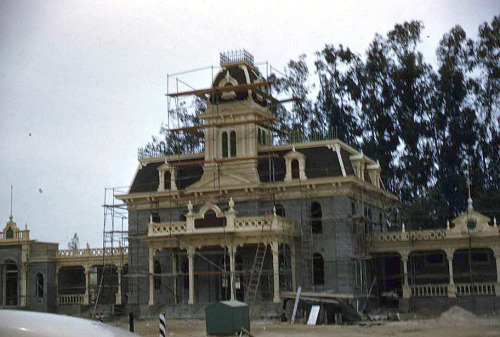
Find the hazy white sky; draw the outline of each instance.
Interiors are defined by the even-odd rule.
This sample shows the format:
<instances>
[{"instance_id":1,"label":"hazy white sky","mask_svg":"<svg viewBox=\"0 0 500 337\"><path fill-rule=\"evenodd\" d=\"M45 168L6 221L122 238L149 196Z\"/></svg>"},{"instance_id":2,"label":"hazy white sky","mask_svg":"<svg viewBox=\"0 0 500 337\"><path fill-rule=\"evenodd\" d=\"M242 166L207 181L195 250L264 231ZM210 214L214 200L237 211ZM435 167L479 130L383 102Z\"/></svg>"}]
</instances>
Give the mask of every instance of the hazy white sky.
<instances>
[{"instance_id":1,"label":"hazy white sky","mask_svg":"<svg viewBox=\"0 0 500 337\"><path fill-rule=\"evenodd\" d=\"M326 44L342 44L362 54L377 31L383 35L396 24L413 19L423 20L425 27L421 49L428 63L435 62L434 51L442 35L455 25L460 24L470 36L475 36L479 24L500 13L500 1L463 0L443 1L436 0L402 1L245 1L108 1L102 0L42 1L0 0L0 220L6 223L10 212L10 185L14 185L14 219L21 228L27 224L34 239L61 243L59 248L65 248L70 236L78 231L82 247L87 241L93 246L102 246L103 196L105 187L130 185L137 166L137 148L146 144L166 120L166 75L178 71L218 64L219 51L243 47L253 53L257 61L268 61L279 70L290 60L305 52L310 58ZM207 77L199 85L208 86L211 79Z\"/></svg>"}]
</instances>

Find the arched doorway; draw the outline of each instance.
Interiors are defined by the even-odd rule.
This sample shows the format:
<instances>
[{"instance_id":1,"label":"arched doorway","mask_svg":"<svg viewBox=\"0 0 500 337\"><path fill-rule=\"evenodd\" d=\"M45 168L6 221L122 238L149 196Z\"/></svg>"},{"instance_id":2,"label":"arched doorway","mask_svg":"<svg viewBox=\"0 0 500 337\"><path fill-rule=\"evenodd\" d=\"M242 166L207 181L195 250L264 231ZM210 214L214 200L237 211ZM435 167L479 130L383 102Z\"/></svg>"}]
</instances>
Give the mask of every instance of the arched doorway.
<instances>
[{"instance_id":1,"label":"arched doorway","mask_svg":"<svg viewBox=\"0 0 500 337\"><path fill-rule=\"evenodd\" d=\"M11 260L7 260L5 264L5 306L18 306L18 271L17 264Z\"/></svg>"}]
</instances>

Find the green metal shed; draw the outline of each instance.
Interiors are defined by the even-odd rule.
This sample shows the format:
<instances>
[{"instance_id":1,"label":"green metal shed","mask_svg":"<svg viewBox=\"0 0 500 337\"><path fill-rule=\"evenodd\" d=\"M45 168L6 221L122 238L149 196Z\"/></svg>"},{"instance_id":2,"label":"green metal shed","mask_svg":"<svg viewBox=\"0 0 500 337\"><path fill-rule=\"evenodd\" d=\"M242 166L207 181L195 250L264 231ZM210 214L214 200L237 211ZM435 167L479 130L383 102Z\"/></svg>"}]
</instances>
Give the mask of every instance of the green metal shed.
<instances>
[{"instance_id":1,"label":"green metal shed","mask_svg":"<svg viewBox=\"0 0 500 337\"><path fill-rule=\"evenodd\" d=\"M246 303L237 301L224 301L212 304L206 307L206 328L207 334L224 335L233 335L238 332L243 328L250 332L250 326L249 307Z\"/></svg>"}]
</instances>

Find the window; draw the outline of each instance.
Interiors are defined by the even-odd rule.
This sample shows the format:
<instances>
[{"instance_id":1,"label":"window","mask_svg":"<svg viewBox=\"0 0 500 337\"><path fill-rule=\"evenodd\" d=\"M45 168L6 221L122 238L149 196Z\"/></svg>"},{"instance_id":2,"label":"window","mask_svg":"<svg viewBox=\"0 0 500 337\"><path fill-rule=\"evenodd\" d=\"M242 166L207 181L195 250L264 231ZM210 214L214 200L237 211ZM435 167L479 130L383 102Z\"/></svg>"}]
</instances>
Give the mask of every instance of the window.
<instances>
[{"instance_id":1,"label":"window","mask_svg":"<svg viewBox=\"0 0 500 337\"><path fill-rule=\"evenodd\" d=\"M317 202L313 202L311 205L310 212L310 216L312 233L313 233L317 234L322 233L322 210L321 205Z\"/></svg>"},{"instance_id":2,"label":"window","mask_svg":"<svg viewBox=\"0 0 500 337\"><path fill-rule=\"evenodd\" d=\"M171 175L170 171L166 171L164 174L164 189L166 190L170 190L171 188Z\"/></svg>"},{"instance_id":3,"label":"window","mask_svg":"<svg viewBox=\"0 0 500 337\"><path fill-rule=\"evenodd\" d=\"M227 158L228 156L228 137L227 132L223 132L222 135L222 156L223 158Z\"/></svg>"},{"instance_id":4,"label":"window","mask_svg":"<svg viewBox=\"0 0 500 337\"><path fill-rule=\"evenodd\" d=\"M9 227L6 232L6 239L12 239L14 236L13 229Z\"/></svg>"},{"instance_id":5,"label":"window","mask_svg":"<svg viewBox=\"0 0 500 337\"><path fill-rule=\"evenodd\" d=\"M285 217L285 211L284 207L280 204L276 204L275 207L277 217L278 216Z\"/></svg>"},{"instance_id":6,"label":"window","mask_svg":"<svg viewBox=\"0 0 500 337\"><path fill-rule=\"evenodd\" d=\"M316 253L314 254L313 255L313 272L314 284L317 285L324 285L324 260L321 254L317 253Z\"/></svg>"},{"instance_id":7,"label":"window","mask_svg":"<svg viewBox=\"0 0 500 337\"><path fill-rule=\"evenodd\" d=\"M300 175L299 162L297 159L293 159L291 163L292 179L300 179Z\"/></svg>"},{"instance_id":8,"label":"window","mask_svg":"<svg viewBox=\"0 0 500 337\"><path fill-rule=\"evenodd\" d=\"M154 280L154 289L158 290L159 289L161 288L161 276L157 275L160 274L161 274L161 265L159 261L158 260L154 260L154 275L155 273Z\"/></svg>"},{"instance_id":9,"label":"window","mask_svg":"<svg viewBox=\"0 0 500 337\"><path fill-rule=\"evenodd\" d=\"M161 221L160 215L158 213L154 212L152 213L151 214L151 221L154 223L160 223Z\"/></svg>"},{"instance_id":10,"label":"window","mask_svg":"<svg viewBox=\"0 0 500 337\"><path fill-rule=\"evenodd\" d=\"M352 201L351 204L351 213L353 216L356 215L356 205L354 201Z\"/></svg>"},{"instance_id":11,"label":"window","mask_svg":"<svg viewBox=\"0 0 500 337\"><path fill-rule=\"evenodd\" d=\"M42 299L44 295L44 279L42 274L41 273L37 273L36 278L36 291L35 289L36 296L37 298Z\"/></svg>"},{"instance_id":12,"label":"window","mask_svg":"<svg viewBox=\"0 0 500 337\"><path fill-rule=\"evenodd\" d=\"M231 131L230 136L230 149L231 157L236 157L237 153L236 148L236 133L235 131Z\"/></svg>"},{"instance_id":13,"label":"window","mask_svg":"<svg viewBox=\"0 0 500 337\"><path fill-rule=\"evenodd\" d=\"M203 219L195 219L195 227L196 229L201 228L226 227L226 218L224 217L217 217L217 215L214 210L209 210L205 212L204 217Z\"/></svg>"}]
</instances>

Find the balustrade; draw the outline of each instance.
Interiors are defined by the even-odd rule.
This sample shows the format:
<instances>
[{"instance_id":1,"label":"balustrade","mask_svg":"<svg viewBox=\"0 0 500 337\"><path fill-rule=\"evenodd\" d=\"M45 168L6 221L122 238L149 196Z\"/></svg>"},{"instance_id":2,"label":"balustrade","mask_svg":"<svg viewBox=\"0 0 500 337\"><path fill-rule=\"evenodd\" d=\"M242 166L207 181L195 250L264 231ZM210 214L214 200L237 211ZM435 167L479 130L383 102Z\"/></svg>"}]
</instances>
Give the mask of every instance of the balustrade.
<instances>
[{"instance_id":1,"label":"balustrade","mask_svg":"<svg viewBox=\"0 0 500 337\"><path fill-rule=\"evenodd\" d=\"M119 256L120 255L128 255L128 247L119 247L117 248L108 248L104 249L100 248L73 249L63 250L59 250L57 253L57 257L62 258L67 258L88 257L101 257L105 254L108 256L115 255Z\"/></svg>"},{"instance_id":2,"label":"balustrade","mask_svg":"<svg viewBox=\"0 0 500 337\"><path fill-rule=\"evenodd\" d=\"M377 233L369 235L367 238L372 241L385 242L409 241L410 239L415 241L422 240L440 240L445 239L447 235L446 230L423 230L421 231L397 232Z\"/></svg>"},{"instance_id":3,"label":"balustrade","mask_svg":"<svg viewBox=\"0 0 500 337\"><path fill-rule=\"evenodd\" d=\"M59 295L58 298L58 304L83 304L84 300L84 294L72 294L70 295Z\"/></svg>"},{"instance_id":4,"label":"balustrade","mask_svg":"<svg viewBox=\"0 0 500 337\"><path fill-rule=\"evenodd\" d=\"M411 296L414 297L446 297L448 294L448 285L446 284L429 284L425 285L414 285L410 286L411 290Z\"/></svg>"},{"instance_id":5,"label":"balustrade","mask_svg":"<svg viewBox=\"0 0 500 337\"><path fill-rule=\"evenodd\" d=\"M488 296L495 295L495 283L475 283L473 284L456 284L456 292L457 296L463 296L461 297L472 296Z\"/></svg>"},{"instance_id":6,"label":"balustrade","mask_svg":"<svg viewBox=\"0 0 500 337\"><path fill-rule=\"evenodd\" d=\"M186 222L157 223L151 222L148 225L148 236L166 236L182 234L201 233L235 232L262 231L262 230L285 231L291 231L293 228L293 222L294 221L277 216L262 216L258 217L227 218L227 223L225 227L203 228L198 229L193 227L191 230Z\"/></svg>"}]
</instances>

